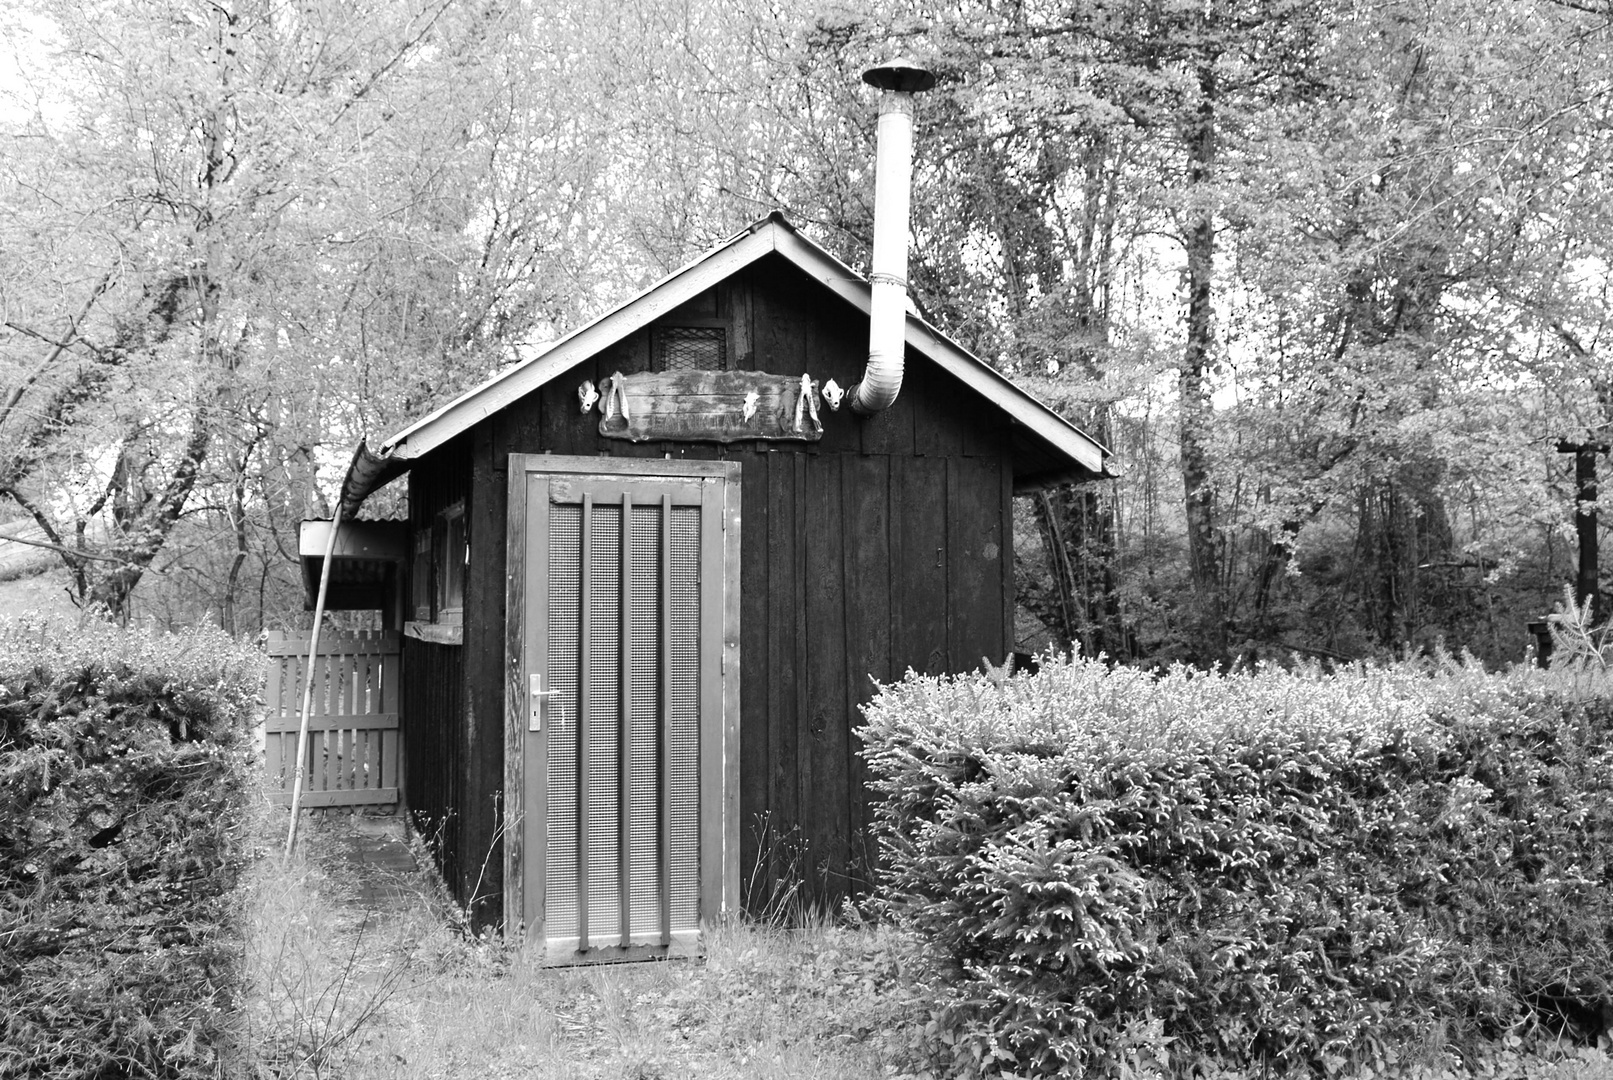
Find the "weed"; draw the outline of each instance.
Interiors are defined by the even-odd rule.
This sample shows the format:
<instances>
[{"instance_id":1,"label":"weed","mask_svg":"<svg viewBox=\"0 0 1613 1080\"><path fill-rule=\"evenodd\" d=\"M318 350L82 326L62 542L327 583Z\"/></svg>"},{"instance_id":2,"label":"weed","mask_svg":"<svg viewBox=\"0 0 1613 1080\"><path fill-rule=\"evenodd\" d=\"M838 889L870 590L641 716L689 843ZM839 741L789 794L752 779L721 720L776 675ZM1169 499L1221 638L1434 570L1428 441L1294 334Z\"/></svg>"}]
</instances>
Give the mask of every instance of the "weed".
<instances>
[{"instance_id":1,"label":"weed","mask_svg":"<svg viewBox=\"0 0 1613 1080\"><path fill-rule=\"evenodd\" d=\"M428 873L409 884L402 909L367 919L342 902L351 871L317 853L334 838L311 830L307 847L314 855L286 866L263 858L252 872L248 958L251 1002L241 1044L258 1050L233 1071L260 1080L300 1077L405 1078L418 1076L712 1078L871 1077L894 1074L894 1063L919 1034L897 1021L913 1013L915 996L905 981L915 952L890 928L836 926L820 917L797 929L736 922L707 930L705 960L546 969L521 963L502 943L472 936Z\"/></svg>"},{"instance_id":2,"label":"weed","mask_svg":"<svg viewBox=\"0 0 1613 1080\"><path fill-rule=\"evenodd\" d=\"M419 918L356 910L343 900L352 890L338 863L305 853L329 849L330 828L314 829L290 860L268 858L265 842L244 888L245 954L243 973L247 1002L242 1014L236 1071L243 1075L274 1078L345 1076L352 1056L415 969L415 954L427 930ZM262 803L256 810L256 830L261 843L283 828L284 810Z\"/></svg>"},{"instance_id":3,"label":"weed","mask_svg":"<svg viewBox=\"0 0 1613 1080\"><path fill-rule=\"evenodd\" d=\"M741 889L742 907L758 925L770 927L802 926L811 921L812 916L805 892L806 855L804 842L798 826L782 831L776 828L768 811L757 815L752 827L757 843L757 857Z\"/></svg>"},{"instance_id":4,"label":"weed","mask_svg":"<svg viewBox=\"0 0 1613 1080\"><path fill-rule=\"evenodd\" d=\"M1546 620L1552 643L1551 667L1556 671L1567 672L1572 684L1569 691L1580 697L1587 689L1599 683L1604 686L1613 667L1613 623L1597 624L1592 611L1592 602L1588 597L1583 604L1576 603L1572 587L1564 585L1563 598Z\"/></svg>"}]
</instances>

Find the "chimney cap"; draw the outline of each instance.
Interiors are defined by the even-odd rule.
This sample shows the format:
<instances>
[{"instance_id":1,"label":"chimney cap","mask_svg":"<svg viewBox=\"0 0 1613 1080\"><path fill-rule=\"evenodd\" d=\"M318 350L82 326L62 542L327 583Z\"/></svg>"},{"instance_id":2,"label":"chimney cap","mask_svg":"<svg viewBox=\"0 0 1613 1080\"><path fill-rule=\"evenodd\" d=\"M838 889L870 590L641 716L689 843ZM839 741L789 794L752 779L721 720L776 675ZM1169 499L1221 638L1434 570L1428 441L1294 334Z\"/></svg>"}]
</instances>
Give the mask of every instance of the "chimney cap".
<instances>
[{"instance_id":1,"label":"chimney cap","mask_svg":"<svg viewBox=\"0 0 1613 1080\"><path fill-rule=\"evenodd\" d=\"M936 85L936 76L906 56L897 56L880 65L869 68L863 72L862 78L865 83L882 90L912 93L930 90Z\"/></svg>"}]
</instances>

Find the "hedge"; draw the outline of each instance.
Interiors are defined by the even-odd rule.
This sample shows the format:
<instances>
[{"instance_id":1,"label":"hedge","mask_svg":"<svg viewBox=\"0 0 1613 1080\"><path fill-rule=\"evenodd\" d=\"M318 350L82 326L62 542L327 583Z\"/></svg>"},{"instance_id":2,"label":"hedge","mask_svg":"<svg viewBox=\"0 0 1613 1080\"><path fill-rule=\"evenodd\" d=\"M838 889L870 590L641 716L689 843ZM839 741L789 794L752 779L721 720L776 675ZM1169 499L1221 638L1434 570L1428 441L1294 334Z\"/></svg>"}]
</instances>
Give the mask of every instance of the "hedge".
<instances>
[{"instance_id":1,"label":"hedge","mask_svg":"<svg viewBox=\"0 0 1613 1080\"><path fill-rule=\"evenodd\" d=\"M258 657L215 630L198 630L170 636L127 632L95 622L82 626L27 618L0 622L0 1076L214 1076L232 1028L240 949L232 891L247 850L242 819L250 722L262 683Z\"/></svg>"},{"instance_id":2,"label":"hedge","mask_svg":"<svg viewBox=\"0 0 1613 1080\"><path fill-rule=\"evenodd\" d=\"M1330 1072L1361 1062L1383 1067L1409 1046L1473 1046L1536 1020L1592 1037L1613 1017L1613 891L1607 854L1613 837L1612 705L1606 696L1566 697L1537 675L1401 668L1208 675L1180 668L1160 676L1079 659L1054 659L1033 677L907 678L874 699L863 731L884 865L880 901L927 944L943 979L938 1031L962 1074L1124 1073L1141 1067L1181 1075L1206 1066Z\"/></svg>"}]
</instances>

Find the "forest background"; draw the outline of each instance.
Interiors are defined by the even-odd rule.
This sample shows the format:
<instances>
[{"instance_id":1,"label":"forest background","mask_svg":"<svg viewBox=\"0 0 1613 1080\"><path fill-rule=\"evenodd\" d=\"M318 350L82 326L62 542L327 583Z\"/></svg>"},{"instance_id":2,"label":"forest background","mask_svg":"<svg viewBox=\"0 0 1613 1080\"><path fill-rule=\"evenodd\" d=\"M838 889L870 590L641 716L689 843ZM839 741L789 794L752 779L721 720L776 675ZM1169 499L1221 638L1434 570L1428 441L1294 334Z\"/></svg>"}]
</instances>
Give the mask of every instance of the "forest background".
<instances>
[{"instance_id":1,"label":"forest background","mask_svg":"<svg viewBox=\"0 0 1613 1080\"><path fill-rule=\"evenodd\" d=\"M953 0L916 12L878 0L830 8L800 0L613 0L589 6L495 0L21 0L0 11L0 518L56 565L74 602L169 626L208 620L241 635L302 620L296 522L327 510L359 435L386 435L582 323L775 207L851 264L864 267L871 238L874 93L857 80L863 67L903 51L938 72L941 86L920 99L910 277L921 312L1110 447L1119 480L1016 499L1022 647L1070 642L1128 660L1216 663L1290 651L1348 659L1448 646L1496 663L1523 655L1526 622L1547 612L1575 573L1576 455L1604 460L1613 420L1613 4L1608 0L1083 0L1078 4ZM370 515L398 511L397 492L371 499Z\"/></svg>"}]
</instances>

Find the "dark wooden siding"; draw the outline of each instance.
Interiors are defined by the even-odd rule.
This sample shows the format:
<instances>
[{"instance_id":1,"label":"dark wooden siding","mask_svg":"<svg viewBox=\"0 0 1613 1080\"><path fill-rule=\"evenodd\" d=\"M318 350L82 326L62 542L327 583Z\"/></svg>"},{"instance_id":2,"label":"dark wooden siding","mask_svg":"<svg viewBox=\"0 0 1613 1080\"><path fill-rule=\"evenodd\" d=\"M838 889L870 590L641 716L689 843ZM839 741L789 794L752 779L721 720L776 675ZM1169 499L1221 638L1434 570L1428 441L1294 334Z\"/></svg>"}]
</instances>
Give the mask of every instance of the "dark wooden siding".
<instances>
[{"instance_id":1,"label":"dark wooden siding","mask_svg":"<svg viewBox=\"0 0 1613 1080\"><path fill-rule=\"evenodd\" d=\"M464 673L461 648L406 638L403 642L401 720L405 758L404 797L414 826L437 857L445 882L457 882L461 876L462 854L457 808L462 802L466 783L462 768Z\"/></svg>"},{"instance_id":2,"label":"dark wooden siding","mask_svg":"<svg viewBox=\"0 0 1613 1080\"><path fill-rule=\"evenodd\" d=\"M878 679L974 669L984 656L999 664L1011 646L1012 585L1009 442L1005 420L938 368L910 353L904 388L892 410L873 418L828 415L820 444L631 444L598 436L596 414L581 416L575 391L582 382L649 368L651 334L643 330L476 428L467 624L467 775L473 776L460 810L480 823L465 828L465 849L478 863L463 872L497 875L494 802L502 769L503 539L507 455L513 451L627 457L719 458L742 461L742 670L741 787L743 877L761 860L771 867L759 880L797 877L811 900L827 903L865 881L871 863L865 774L854 729ZM689 307L690 316L726 318L733 366L854 384L866 359L867 318L781 259L764 260ZM758 907L771 895L766 888L746 900Z\"/></svg>"},{"instance_id":3,"label":"dark wooden siding","mask_svg":"<svg viewBox=\"0 0 1613 1080\"><path fill-rule=\"evenodd\" d=\"M466 767L482 753L467 722L467 671L465 646L428 643L407 637L403 641L401 718L405 759L405 800L415 825L434 851L445 882L460 902L468 904L481 858L475 826L476 795L484 783ZM437 513L461 500L467 500L467 515L475 511L471 490L472 440L462 437L420 463L409 474L410 530L430 530ZM473 545L478 531L473 518L469 518ZM465 618L471 619L470 601L467 597Z\"/></svg>"},{"instance_id":4,"label":"dark wooden siding","mask_svg":"<svg viewBox=\"0 0 1613 1080\"><path fill-rule=\"evenodd\" d=\"M485 424L473 431L471 494L468 507L469 549L463 646L466 673L465 724L467 789L462 807L464 848L470 859L464 867L455 895L470 909L477 924L502 919L503 865L501 842L505 736L504 732L505 654L504 626L506 555L506 473L503 467L494 472L490 428Z\"/></svg>"}]
</instances>

